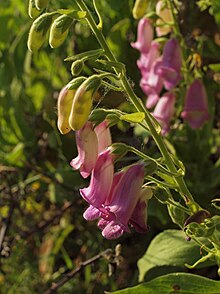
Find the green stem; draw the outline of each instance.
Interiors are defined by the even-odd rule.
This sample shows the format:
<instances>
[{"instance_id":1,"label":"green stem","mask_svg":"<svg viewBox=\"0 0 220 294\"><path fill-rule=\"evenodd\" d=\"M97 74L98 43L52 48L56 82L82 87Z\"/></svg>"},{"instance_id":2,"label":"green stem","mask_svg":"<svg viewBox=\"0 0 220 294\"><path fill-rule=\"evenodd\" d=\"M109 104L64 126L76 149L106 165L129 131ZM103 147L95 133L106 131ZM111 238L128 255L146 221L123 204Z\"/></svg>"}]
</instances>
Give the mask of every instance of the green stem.
<instances>
[{"instance_id":1,"label":"green stem","mask_svg":"<svg viewBox=\"0 0 220 294\"><path fill-rule=\"evenodd\" d=\"M153 121L151 115L143 104L140 98L137 97L128 81L126 76L122 74L115 67L115 71L118 75L121 81L122 86L124 90L127 94L129 99L131 102L139 112L145 112L145 121L150 131L152 136L158 147L163 157L164 157L165 163L169 171L173 173L177 173L177 170L171 158L164 142L160 134L158 134L154 126ZM82 11L86 11L87 13L86 17L90 27L102 48L104 49L106 56L108 60L113 62L117 62L117 60L113 54L108 46L106 41L102 33L98 28L89 10L85 4L83 0L76 0L79 7ZM195 204L194 200L185 183L182 177L174 179L179 187L180 194L186 202L186 204L190 204L190 208L192 209L192 204Z\"/></svg>"}]
</instances>

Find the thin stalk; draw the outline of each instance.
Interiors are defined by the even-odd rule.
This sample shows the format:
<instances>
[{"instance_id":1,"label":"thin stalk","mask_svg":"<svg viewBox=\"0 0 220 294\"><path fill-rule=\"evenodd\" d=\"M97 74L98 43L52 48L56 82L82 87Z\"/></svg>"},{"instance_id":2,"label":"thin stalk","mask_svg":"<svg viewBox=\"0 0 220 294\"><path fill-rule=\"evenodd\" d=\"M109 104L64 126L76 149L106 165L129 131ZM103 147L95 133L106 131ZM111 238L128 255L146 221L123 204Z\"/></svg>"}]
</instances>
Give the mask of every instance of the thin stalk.
<instances>
[{"instance_id":1,"label":"thin stalk","mask_svg":"<svg viewBox=\"0 0 220 294\"><path fill-rule=\"evenodd\" d=\"M160 134L158 134L156 130L152 121L151 115L143 104L140 98L137 97L128 81L127 77L116 69L115 67L115 71L121 81L122 86L124 90L127 94L129 99L131 102L139 112L145 112L145 121L157 146L165 160L165 163L169 171L173 173L177 173L177 170L171 158L164 142ZM113 54L108 46L106 41L102 33L97 26L88 8L83 0L76 0L77 4L82 11L86 11L86 17L89 25L94 34L102 48L104 49L106 56L109 60L113 62L117 62L117 60ZM194 200L185 183L183 178L176 178L175 180L178 186L179 186L180 194L186 202L186 204L195 204Z\"/></svg>"}]
</instances>

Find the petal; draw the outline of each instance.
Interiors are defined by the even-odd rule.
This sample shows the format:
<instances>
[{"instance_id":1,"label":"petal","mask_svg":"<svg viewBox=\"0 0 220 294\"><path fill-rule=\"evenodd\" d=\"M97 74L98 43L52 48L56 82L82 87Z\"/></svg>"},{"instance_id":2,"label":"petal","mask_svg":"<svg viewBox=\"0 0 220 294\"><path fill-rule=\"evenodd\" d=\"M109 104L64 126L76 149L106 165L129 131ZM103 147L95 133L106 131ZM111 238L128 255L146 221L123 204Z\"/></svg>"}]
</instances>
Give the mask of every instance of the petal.
<instances>
[{"instance_id":1,"label":"petal","mask_svg":"<svg viewBox=\"0 0 220 294\"><path fill-rule=\"evenodd\" d=\"M95 220L99 218L101 214L99 210L91 205L86 209L86 210L83 215L83 216L87 221L91 221Z\"/></svg>"},{"instance_id":2,"label":"petal","mask_svg":"<svg viewBox=\"0 0 220 294\"><path fill-rule=\"evenodd\" d=\"M112 221L113 222L109 222L105 227L102 232L103 237L105 237L105 238L110 240L118 238L123 235L124 231L122 227L118 224L116 224Z\"/></svg>"},{"instance_id":3,"label":"petal","mask_svg":"<svg viewBox=\"0 0 220 294\"><path fill-rule=\"evenodd\" d=\"M107 121L103 121L103 122L99 124L99 125L94 128L96 129L94 129L97 136L98 142L98 154L99 154L105 150L108 147L112 144L112 141L109 126L108 128L108 123Z\"/></svg>"}]
</instances>

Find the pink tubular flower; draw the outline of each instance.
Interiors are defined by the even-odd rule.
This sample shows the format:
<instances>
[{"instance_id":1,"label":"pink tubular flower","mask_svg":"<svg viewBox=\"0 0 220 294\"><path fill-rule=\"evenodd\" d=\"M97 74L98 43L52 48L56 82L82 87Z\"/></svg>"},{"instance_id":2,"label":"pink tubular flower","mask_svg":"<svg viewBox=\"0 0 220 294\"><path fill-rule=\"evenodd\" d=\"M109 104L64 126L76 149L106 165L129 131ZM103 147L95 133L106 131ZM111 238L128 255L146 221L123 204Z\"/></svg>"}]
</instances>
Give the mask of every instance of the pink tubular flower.
<instances>
[{"instance_id":1,"label":"pink tubular flower","mask_svg":"<svg viewBox=\"0 0 220 294\"><path fill-rule=\"evenodd\" d=\"M164 1L158 1L156 5L156 14L160 17L156 22L157 25L156 30L157 36L163 36L171 32L171 26L166 23L169 23L173 21L172 13L171 10L164 6ZM162 25L164 26L161 26Z\"/></svg>"},{"instance_id":2,"label":"pink tubular flower","mask_svg":"<svg viewBox=\"0 0 220 294\"><path fill-rule=\"evenodd\" d=\"M147 109L148 108L152 108L157 103L159 99L159 95L162 89L163 85L163 81L160 75L157 74L157 70L159 66L160 68L161 62L161 58L158 58L153 64L148 74L147 74L143 77L142 78L140 82L140 86L144 93L148 96L146 104Z\"/></svg>"},{"instance_id":3,"label":"pink tubular flower","mask_svg":"<svg viewBox=\"0 0 220 294\"><path fill-rule=\"evenodd\" d=\"M180 74L182 62L181 51L180 45L176 39L170 39L166 44L164 48L162 62L161 66L158 69L157 73L163 78L164 82L164 87L168 90L172 89L173 88L178 84L181 79L181 72Z\"/></svg>"},{"instance_id":4,"label":"pink tubular flower","mask_svg":"<svg viewBox=\"0 0 220 294\"><path fill-rule=\"evenodd\" d=\"M109 179L109 184L107 188L107 183L104 184L100 176L103 171L99 170L100 175L94 172L93 177L88 188L80 190L80 192L83 197L90 205L84 213L84 218L88 220L94 220L99 218L98 226L102 231L103 236L108 239L114 239L120 237L125 231L130 232L128 225L132 225L138 232L143 233L147 231L146 218L147 216L145 211L147 206L146 200L151 197L146 197L146 192L143 193L141 189L144 179L144 168L143 164L135 164L122 171L115 174L113 180ZM97 181L94 181L95 177ZM104 154L103 152L100 157Z\"/></svg>"},{"instance_id":5,"label":"pink tubular flower","mask_svg":"<svg viewBox=\"0 0 220 294\"><path fill-rule=\"evenodd\" d=\"M106 199L108 196L110 192L113 179L114 170L113 159L113 155L111 154L111 150L109 147L107 150L101 153L98 157L95 167L92 172L90 183L89 187L80 190L80 193L83 198L91 205L96 208L100 208L106 201Z\"/></svg>"},{"instance_id":6,"label":"pink tubular flower","mask_svg":"<svg viewBox=\"0 0 220 294\"><path fill-rule=\"evenodd\" d=\"M191 127L191 128L196 129L201 127L209 118L207 97L204 85L203 85L202 81L196 79L189 87L186 95L185 102L184 110L181 114L181 118L182 117L186 120L187 120Z\"/></svg>"},{"instance_id":7,"label":"pink tubular flower","mask_svg":"<svg viewBox=\"0 0 220 294\"><path fill-rule=\"evenodd\" d=\"M70 165L75 169L79 169L81 174L84 178L88 177L95 166L98 155L98 142L96 134L94 130L93 131L93 127L92 123L88 122L78 131L76 131L76 140L78 152L78 156L70 162Z\"/></svg>"},{"instance_id":8,"label":"pink tubular flower","mask_svg":"<svg viewBox=\"0 0 220 294\"><path fill-rule=\"evenodd\" d=\"M112 144L110 131L107 124L107 121L104 121L93 129L93 125L91 122L87 122L79 131L76 131L76 140L78 152L78 156L69 163L75 169L79 169L81 174L84 178L88 177L91 173L95 166L98 155L110 146Z\"/></svg>"},{"instance_id":9,"label":"pink tubular flower","mask_svg":"<svg viewBox=\"0 0 220 294\"><path fill-rule=\"evenodd\" d=\"M103 236L108 239L114 239L122 235L124 231L129 231L128 225L131 217L137 204L141 194L141 189L144 179L144 168L143 164L136 164L131 166L123 172L116 174L117 179L117 183L114 187L113 185L110 198L110 202L108 205L104 205L104 207L102 210L102 218L108 221L108 223L103 230L102 233Z\"/></svg>"},{"instance_id":10,"label":"pink tubular flower","mask_svg":"<svg viewBox=\"0 0 220 294\"><path fill-rule=\"evenodd\" d=\"M132 43L131 44L132 47L138 50L142 53L148 53L151 43L153 39L153 29L151 23L150 25L150 20L144 17L144 18L141 19L138 24L137 41Z\"/></svg>"},{"instance_id":11,"label":"pink tubular flower","mask_svg":"<svg viewBox=\"0 0 220 294\"><path fill-rule=\"evenodd\" d=\"M165 93L159 100L154 110L153 115L158 121L161 125L162 129L162 134L164 135L168 132L170 127L169 128L170 121L174 112L175 99L175 95L173 93L169 92L167 93Z\"/></svg>"}]
</instances>

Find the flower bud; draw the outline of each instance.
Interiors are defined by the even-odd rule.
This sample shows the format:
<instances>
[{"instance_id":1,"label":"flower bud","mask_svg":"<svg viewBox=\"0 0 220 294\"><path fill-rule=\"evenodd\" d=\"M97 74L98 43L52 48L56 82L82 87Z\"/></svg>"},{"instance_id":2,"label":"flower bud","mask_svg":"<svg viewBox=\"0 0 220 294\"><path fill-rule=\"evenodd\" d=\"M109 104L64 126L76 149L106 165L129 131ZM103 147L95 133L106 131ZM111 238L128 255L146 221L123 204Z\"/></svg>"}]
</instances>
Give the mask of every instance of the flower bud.
<instances>
[{"instance_id":1,"label":"flower bud","mask_svg":"<svg viewBox=\"0 0 220 294\"><path fill-rule=\"evenodd\" d=\"M57 104L58 114L58 123L57 121L58 128L61 133L61 134L65 134L69 132L71 128L69 124L69 118L72 105L73 101L76 91L79 86L84 80L84 78L80 77L71 82L62 89L59 95Z\"/></svg>"},{"instance_id":2,"label":"flower bud","mask_svg":"<svg viewBox=\"0 0 220 294\"><path fill-rule=\"evenodd\" d=\"M41 11L38 9L37 8L35 2L35 0L29 0L28 11L28 15L29 13L30 18L36 18L40 15Z\"/></svg>"},{"instance_id":3,"label":"flower bud","mask_svg":"<svg viewBox=\"0 0 220 294\"><path fill-rule=\"evenodd\" d=\"M83 68L84 64L85 63L81 60L76 60L78 61L74 61L71 66L71 72L72 76L78 76L81 72Z\"/></svg>"},{"instance_id":4,"label":"flower bud","mask_svg":"<svg viewBox=\"0 0 220 294\"><path fill-rule=\"evenodd\" d=\"M47 7L49 0L35 0L36 5L37 9L42 10Z\"/></svg>"},{"instance_id":5,"label":"flower bud","mask_svg":"<svg viewBox=\"0 0 220 294\"><path fill-rule=\"evenodd\" d=\"M147 0L136 0L135 4L134 5L132 13L133 13L133 17L136 19L139 19L143 17L146 12L147 8Z\"/></svg>"},{"instance_id":6,"label":"flower bud","mask_svg":"<svg viewBox=\"0 0 220 294\"><path fill-rule=\"evenodd\" d=\"M49 39L49 43L52 48L56 48L60 46L64 41L66 38L70 27L73 21L73 19L67 15L62 15L55 19L55 20L52 25L50 31Z\"/></svg>"},{"instance_id":7,"label":"flower bud","mask_svg":"<svg viewBox=\"0 0 220 294\"><path fill-rule=\"evenodd\" d=\"M33 52L38 50L42 45L45 39L46 35L47 32L51 24L52 20L52 15L47 13L45 13L37 18L33 23L30 29L27 46L28 44L28 49Z\"/></svg>"},{"instance_id":8,"label":"flower bud","mask_svg":"<svg viewBox=\"0 0 220 294\"><path fill-rule=\"evenodd\" d=\"M86 122L87 121L91 111L93 97L100 86L101 84L101 80L97 75L93 75L81 84L79 88L77 89L73 102L69 118L69 124L73 130L78 130L83 127Z\"/></svg>"}]
</instances>

